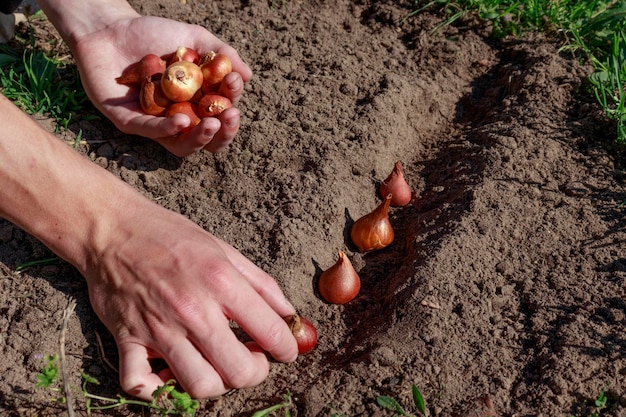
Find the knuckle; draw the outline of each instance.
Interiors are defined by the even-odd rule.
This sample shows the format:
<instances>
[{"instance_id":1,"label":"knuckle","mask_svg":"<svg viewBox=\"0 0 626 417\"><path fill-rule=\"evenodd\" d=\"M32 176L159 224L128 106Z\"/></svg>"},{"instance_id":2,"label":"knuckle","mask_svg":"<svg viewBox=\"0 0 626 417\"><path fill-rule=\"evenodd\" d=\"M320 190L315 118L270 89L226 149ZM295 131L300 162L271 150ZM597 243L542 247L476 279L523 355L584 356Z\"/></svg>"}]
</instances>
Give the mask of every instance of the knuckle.
<instances>
[{"instance_id":1,"label":"knuckle","mask_svg":"<svg viewBox=\"0 0 626 417\"><path fill-rule=\"evenodd\" d=\"M145 398L145 392L147 388L145 384L141 379L134 375L128 375L120 379L120 384L123 391L129 394L141 398Z\"/></svg>"},{"instance_id":2,"label":"knuckle","mask_svg":"<svg viewBox=\"0 0 626 417\"><path fill-rule=\"evenodd\" d=\"M199 298L194 295L192 295L188 294L178 294L172 302L174 313L183 323L195 323L201 316L202 304Z\"/></svg>"},{"instance_id":3,"label":"knuckle","mask_svg":"<svg viewBox=\"0 0 626 417\"><path fill-rule=\"evenodd\" d=\"M190 383L188 388L186 388L186 392L194 399L203 399L218 396L224 394L226 390L221 383L204 378Z\"/></svg>"},{"instance_id":4,"label":"knuckle","mask_svg":"<svg viewBox=\"0 0 626 417\"><path fill-rule=\"evenodd\" d=\"M277 287L276 281L269 275L263 273L258 275L257 278L260 282L257 290L259 294L263 297L268 294Z\"/></svg>"},{"instance_id":5,"label":"knuckle","mask_svg":"<svg viewBox=\"0 0 626 417\"><path fill-rule=\"evenodd\" d=\"M234 388L243 388L255 386L262 382L266 378L269 373L269 365L265 366L264 368L248 363L241 362L239 366L233 367L231 368L225 378L226 381L229 387Z\"/></svg>"},{"instance_id":6,"label":"knuckle","mask_svg":"<svg viewBox=\"0 0 626 417\"><path fill-rule=\"evenodd\" d=\"M232 294L235 290L236 284L233 279L233 273L232 269L229 265L223 264L217 264L219 265L214 265L209 273L209 284L213 292L217 294Z\"/></svg>"},{"instance_id":7,"label":"knuckle","mask_svg":"<svg viewBox=\"0 0 626 417\"><path fill-rule=\"evenodd\" d=\"M271 323L264 337L265 337L262 343L262 347L266 350L272 353L276 351L280 347L285 346L287 338L290 332L288 327L286 323L282 320L278 321L278 320Z\"/></svg>"}]
</instances>

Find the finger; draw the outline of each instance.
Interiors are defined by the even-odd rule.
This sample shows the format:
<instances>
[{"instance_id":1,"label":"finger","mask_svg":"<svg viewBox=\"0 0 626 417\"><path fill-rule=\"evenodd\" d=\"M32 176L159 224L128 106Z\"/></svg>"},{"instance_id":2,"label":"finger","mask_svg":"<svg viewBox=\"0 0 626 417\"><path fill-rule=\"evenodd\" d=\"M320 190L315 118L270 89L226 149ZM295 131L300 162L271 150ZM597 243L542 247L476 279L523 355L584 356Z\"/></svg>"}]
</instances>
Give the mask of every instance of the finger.
<instances>
[{"instance_id":1,"label":"finger","mask_svg":"<svg viewBox=\"0 0 626 417\"><path fill-rule=\"evenodd\" d=\"M165 367L167 368L161 370L157 373L161 380L165 381L176 380L176 377L172 371L169 367Z\"/></svg>"},{"instance_id":2,"label":"finger","mask_svg":"<svg viewBox=\"0 0 626 417\"><path fill-rule=\"evenodd\" d=\"M182 114L176 114L171 117L159 117L143 114L137 112L134 116L129 119L122 125L117 127L126 133L145 137L153 139L174 136L178 134L183 129L189 125L189 117ZM123 114L120 114L118 119L123 120Z\"/></svg>"},{"instance_id":3,"label":"finger","mask_svg":"<svg viewBox=\"0 0 626 417\"><path fill-rule=\"evenodd\" d=\"M244 82L248 82L252 77L252 71L249 66L245 64L235 49L229 45L224 43L215 51L221 53L225 54L231 59L232 67L233 71L240 74Z\"/></svg>"},{"instance_id":4,"label":"finger","mask_svg":"<svg viewBox=\"0 0 626 417\"><path fill-rule=\"evenodd\" d=\"M240 124L240 111L236 108L225 109L219 116L219 119L221 128L217 132L213 138L203 148L213 153L219 152L223 150L232 143L238 131Z\"/></svg>"},{"instance_id":5,"label":"finger","mask_svg":"<svg viewBox=\"0 0 626 417\"><path fill-rule=\"evenodd\" d=\"M216 371L221 377L223 384L220 388L225 391L229 388L241 388L255 386L262 382L269 373L269 363L264 353L260 352L256 349L251 349L240 341L233 332L223 314L219 312L210 316L202 327L194 329L191 334L197 347L214 367ZM170 355L173 365L176 359L181 359L176 372L180 377L180 382L187 381L195 384L197 379L202 377L202 373L198 373L198 368L191 363L190 358L191 352L180 351L174 355ZM205 394L216 395L210 392L210 387L204 387ZM178 345L174 345L177 350Z\"/></svg>"},{"instance_id":6,"label":"finger","mask_svg":"<svg viewBox=\"0 0 626 417\"><path fill-rule=\"evenodd\" d=\"M238 103L243 93L244 89L244 83L242 78L240 74L235 72L231 72L225 76L219 87L218 94L229 98L234 106Z\"/></svg>"},{"instance_id":7,"label":"finger","mask_svg":"<svg viewBox=\"0 0 626 417\"><path fill-rule=\"evenodd\" d=\"M119 355L119 370L120 384L123 390L129 394L144 400L151 401L153 392L160 386L163 386L167 380L154 373L150 364L150 357L146 348L136 343L123 343L118 345Z\"/></svg>"},{"instance_id":8,"label":"finger","mask_svg":"<svg viewBox=\"0 0 626 417\"><path fill-rule=\"evenodd\" d=\"M219 119L213 117L208 118L203 118L199 124L190 130L179 135L167 137L155 138L154 140L159 143L175 155L181 157L189 155L202 149L213 141L215 136L219 131L222 125Z\"/></svg>"},{"instance_id":9,"label":"finger","mask_svg":"<svg viewBox=\"0 0 626 417\"><path fill-rule=\"evenodd\" d=\"M272 308L278 314L282 317L288 317L293 315L296 311L292 304L286 299L284 294L274 279L244 256L232 246L223 241L216 239L221 248L224 252L231 263L237 270L249 283L254 289Z\"/></svg>"},{"instance_id":10,"label":"finger","mask_svg":"<svg viewBox=\"0 0 626 417\"><path fill-rule=\"evenodd\" d=\"M221 277L214 273L212 280L216 292L227 316L240 325L247 334L276 359L283 362L291 362L296 360L298 352L295 338L285 321L265 300L252 285L242 285L233 280L233 277L238 276L243 280L247 281L247 279L233 271L232 273L223 273ZM237 285L237 291L228 290ZM239 309L238 306L247 306Z\"/></svg>"},{"instance_id":11,"label":"finger","mask_svg":"<svg viewBox=\"0 0 626 417\"><path fill-rule=\"evenodd\" d=\"M188 339L174 341L174 339L164 355L172 373L174 374L176 380L192 398L207 398L224 394L230 389L225 383L222 377L214 367L200 351L198 347L194 346ZM201 331L208 332L208 326Z\"/></svg>"}]
</instances>

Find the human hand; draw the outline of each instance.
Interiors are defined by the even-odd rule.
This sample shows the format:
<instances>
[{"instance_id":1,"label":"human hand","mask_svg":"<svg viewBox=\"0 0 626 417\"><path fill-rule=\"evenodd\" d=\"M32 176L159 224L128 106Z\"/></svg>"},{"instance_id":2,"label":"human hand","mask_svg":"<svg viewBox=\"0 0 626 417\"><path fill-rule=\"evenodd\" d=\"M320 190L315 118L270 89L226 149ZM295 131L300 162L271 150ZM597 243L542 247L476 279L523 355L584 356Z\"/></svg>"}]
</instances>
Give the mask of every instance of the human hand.
<instances>
[{"instance_id":1,"label":"human hand","mask_svg":"<svg viewBox=\"0 0 626 417\"><path fill-rule=\"evenodd\" d=\"M199 125L184 133L179 132L190 125L189 116L179 114L169 118L146 115L139 106L138 89L118 84L115 80L127 67L149 53L164 55L174 52L178 46L190 47L201 53L212 51L227 54L233 63L233 72L225 78L220 92L236 104L243 93L244 83L250 80L252 73L234 49L223 42L202 27L158 17L131 15L95 32L84 34L76 40L73 50L81 75L82 82L88 95L96 107L123 132L151 138L177 156L185 156L202 149L218 153L232 142L240 126L240 111L235 107L226 110L217 117L204 118Z\"/></svg>"},{"instance_id":2,"label":"human hand","mask_svg":"<svg viewBox=\"0 0 626 417\"><path fill-rule=\"evenodd\" d=\"M92 307L116 339L120 357L120 381L124 391L148 401L156 388L173 377L194 398L205 398L222 394L230 389L258 385L269 373L269 363L262 350L269 352L278 361L289 362L297 358L297 344L283 318L295 313L274 280L258 268L232 247L211 235L184 217L147 202L135 204L137 218L114 226L115 238L99 253L94 255L83 273L87 279ZM230 329L229 320L236 322L255 342L242 343ZM164 358L169 368L156 373L152 370L150 360Z\"/></svg>"},{"instance_id":3,"label":"human hand","mask_svg":"<svg viewBox=\"0 0 626 417\"><path fill-rule=\"evenodd\" d=\"M120 359L120 381L124 391L149 401L155 389L174 377L192 397L202 398L218 395L229 389L257 385L268 375L269 365L264 350L279 361L290 362L297 358L297 343L283 317L292 316L295 312L273 279L254 265L231 246L216 238L188 219L150 201L127 184L78 153L36 123L1 94L0 97L0 180L0 217L8 219L38 239L59 256L74 265L86 279L93 308L116 340ZM242 343L229 327L232 319L254 342ZM157 372L152 370L150 360L163 358L169 367Z\"/></svg>"}]
</instances>

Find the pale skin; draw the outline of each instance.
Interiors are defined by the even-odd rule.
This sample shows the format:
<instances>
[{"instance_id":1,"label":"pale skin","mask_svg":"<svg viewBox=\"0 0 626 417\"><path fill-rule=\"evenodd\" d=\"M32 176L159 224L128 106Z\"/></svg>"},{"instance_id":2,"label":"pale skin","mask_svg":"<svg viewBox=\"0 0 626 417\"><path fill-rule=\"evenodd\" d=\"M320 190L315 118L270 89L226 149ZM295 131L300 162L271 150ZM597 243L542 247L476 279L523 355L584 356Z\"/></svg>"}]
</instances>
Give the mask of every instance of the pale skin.
<instances>
[{"instance_id":1,"label":"pale skin","mask_svg":"<svg viewBox=\"0 0 626 417\"><path fill-rule=\"evenodd\" d=\"M195 399L220 395L231 389L257 385L267 377L269 370L268 352L276 361L291 362L297 358L297 344L283 318L296 313L275 281L232 247L182 216L152 203L126 184L79 154L39 126L4 97L0 96L0 189L0 214L39 239L58 255L75 266L86 279L93 309L115 338L119 352L120 384L127 393L149 401L156 388L172 377ZM166 54L182 45L201 50L212 50L229 54L235 72L229 75L222 93L237 102L252 74L234 50L201 27L154 17L141 17L123 0L41 0L40 4L73 52L79 67L82 81L91 100L121 131L152 138L176 155L184 156L199 150L220 151L231 143L239 127L239 111L234 107L217 118L208 118L188 133L176 136L189 122L188 117L158 118L142 114L137 105L135 93L114 81L124 68L147 53ZM243 343L230 330L229 319L237 322L255 342ZM168 367L155 373L149 362L155 358L164 358Z\"/></svg>"}]
</instances>

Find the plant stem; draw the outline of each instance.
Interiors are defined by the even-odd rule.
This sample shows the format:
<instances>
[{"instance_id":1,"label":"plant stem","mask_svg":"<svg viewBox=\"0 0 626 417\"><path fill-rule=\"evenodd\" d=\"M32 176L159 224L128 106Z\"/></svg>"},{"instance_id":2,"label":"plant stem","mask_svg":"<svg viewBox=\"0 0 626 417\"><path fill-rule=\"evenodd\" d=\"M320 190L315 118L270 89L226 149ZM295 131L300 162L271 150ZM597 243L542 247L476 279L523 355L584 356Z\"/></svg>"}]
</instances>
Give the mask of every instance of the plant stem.
<instances>
[{"instance_id":1,"label":"plant stem","mask_svg":"<svg viewBox=\"0 0 626 417\"><path fill-rule=\"evenodd\" d=\"M67 374L65 355L65 338L69 320L76 306L75 300L71 299L63 314L60 336L60 360L61 374L68 413L68 417L74 417L73 403L69 381Z\"/></svg>"}]
</instances>

